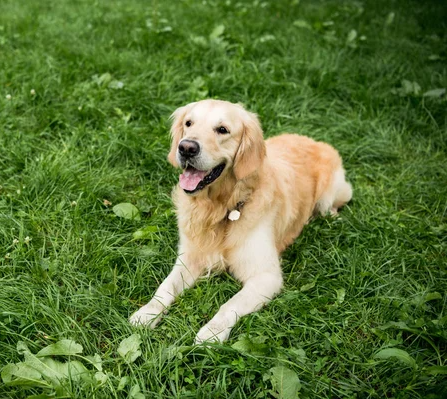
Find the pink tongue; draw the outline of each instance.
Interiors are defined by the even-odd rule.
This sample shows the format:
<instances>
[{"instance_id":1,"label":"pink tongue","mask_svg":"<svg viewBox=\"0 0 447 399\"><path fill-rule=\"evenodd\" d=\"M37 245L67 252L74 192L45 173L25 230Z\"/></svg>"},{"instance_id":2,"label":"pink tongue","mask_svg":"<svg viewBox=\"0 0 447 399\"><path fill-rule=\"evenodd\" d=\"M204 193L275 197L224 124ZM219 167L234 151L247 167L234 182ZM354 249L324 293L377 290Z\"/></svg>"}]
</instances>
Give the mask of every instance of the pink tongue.
<instances>
[{"instance_id":1,"label":"pink tongue","mask_svg":"<svg viewBox=\"0 0 447 399\"><path fill-rule=\"evenodd\" d=\"M207 172L205 171L201 171L194 169L187 169L189 170L185 170L183 174L181 174L179 179L180 187L185 190L191 191L195 190L198 185L202 179L206 176Z\"/></svg>"}]
</instances>

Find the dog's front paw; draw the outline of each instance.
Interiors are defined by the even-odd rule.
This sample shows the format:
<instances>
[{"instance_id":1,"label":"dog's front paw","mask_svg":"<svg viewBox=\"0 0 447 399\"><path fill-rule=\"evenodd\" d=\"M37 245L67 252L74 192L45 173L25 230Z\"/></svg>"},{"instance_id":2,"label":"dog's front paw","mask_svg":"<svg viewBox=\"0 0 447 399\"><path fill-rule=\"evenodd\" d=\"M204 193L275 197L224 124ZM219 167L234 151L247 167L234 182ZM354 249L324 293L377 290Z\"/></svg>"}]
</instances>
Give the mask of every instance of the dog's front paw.
<instances>
[{"instance_id":1,"label":"dog's front paw","mask_svg":"<svg viewBox=\"0 0 447 399\"><path fill-rule=\"evenodd\" d=\"M226 322L219 322L211 320L208 324L201 328L195 338L195 344L201 344L205 342L223 342L227 340L230 334L231 329Z\"/></svg>"},{"instance_id":2,"label":"dog's front paw","mask_svg":"<svg viewBox=\"0 0 447 399\"><path fill-rule=\"evenodd\" d=\"M163 312L149 305L146 305L142 307L129 318L130 323L135 326L146 326L153 329L158 324L162 317Z\"/></svg>"}]
</instances>

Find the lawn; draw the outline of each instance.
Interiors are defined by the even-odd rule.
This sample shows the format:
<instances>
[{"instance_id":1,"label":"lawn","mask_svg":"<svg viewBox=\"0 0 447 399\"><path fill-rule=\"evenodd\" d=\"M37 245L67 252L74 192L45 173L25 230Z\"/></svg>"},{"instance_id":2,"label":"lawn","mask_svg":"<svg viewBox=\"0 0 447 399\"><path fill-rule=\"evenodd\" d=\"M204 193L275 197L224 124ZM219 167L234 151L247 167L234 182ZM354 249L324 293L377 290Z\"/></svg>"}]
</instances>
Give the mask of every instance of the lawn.
<instances>
[{"instance_id":1,"label":"lawn","mask_svg":"<svg viewBox=\"0 0 447 399\"><path fill-rule=\"evenodd\" d=\"M193 0L95 0L2 0L0 7L0 354L1 398L294 398L447 398L447 99L447 6L438 1ZM262 310L238 321L227 343L193 347L194 335L241 286L229 274L215 275L188 291L175 303L157 329L132 328L126 319L149 298L173 266L178 238L170 194L179 174L168 163L170 114L181 105L204 98L217 98L241 103L260 116L266 137L294 131L331 143L341 152L355 196L338 218L316 218L282 257L285 285L281 294ZM138 211L132 220L117 215L115 205L131 202Z\"/></svg>"}]
</instances>

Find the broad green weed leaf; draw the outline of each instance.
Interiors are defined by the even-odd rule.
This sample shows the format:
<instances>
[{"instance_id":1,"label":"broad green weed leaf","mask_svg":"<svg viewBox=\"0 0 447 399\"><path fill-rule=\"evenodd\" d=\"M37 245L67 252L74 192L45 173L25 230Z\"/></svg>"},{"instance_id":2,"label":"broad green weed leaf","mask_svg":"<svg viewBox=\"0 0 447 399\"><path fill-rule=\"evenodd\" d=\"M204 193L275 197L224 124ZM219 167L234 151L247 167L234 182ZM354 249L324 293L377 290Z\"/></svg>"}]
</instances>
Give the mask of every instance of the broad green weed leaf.
<instances>
[{"instance_id":1,"label":"broad green weed leaf","mask_svg":"<svg viewBox=\"0 0 447 399\"><path fill-rule=\"evenodd\" d=\"M316 281L313 281L313 282L306 284L302 286L301 285L300 291L303 292L310 290L315 287Z\"/></svg>"},{"instance_id":2,"label":"broad green weed leaf","mask_svg":"<svg viewBox=\"0 0 447 399\"><path fill-rule=\"evenodd\" d=\"M442 299L442 295L438 292L433 292L431 293L427 293L424 298L426 302L427 301Z\"/></svg>"},{"instance_id":3,"label":"broad green weed leaf","mask_svg":"<svg viewBox=\"0 0 447 399\"><path fill-rule=\"evenodd\" d=\"M17 346L17 352L20 354L30 353L30 351L27 345L22 341L18 341Z\"/></svg>"},{"instance_id":4,"label":"broad green weed leaf","mask_svg":"<svg viewBox=\"0 0 447 399\"><path fill-rule=\"evenodd\" d=\"M170 26L165 26L161 28L158 31L158 33L163 33L170 32L174 29Z\"/></svg>"},{"instance_id":5,"label":"broad green weed leaf","mask_svg":"<svg viewBox=\"0 0 447 399\"><path fill-rule=\"evenodd\" d=\"M441 97L446 94L446 89L444 88L438 88L436 89L430 90L424 93L423 96L426 97L433 97L437 98Z\"/></svg>"},{"instance_id":6,"label":"broad green weed leaf","mask_svg":"<svg viewBox=\"0 0 447 399\"><path fill-rule=\"evenodd\" d=\"M394 12L390 12L387 17L385 21L385 25L388 26L392 24L395 18L395 14Z\"/></svg>"},{"instance_id":7,"label":"broad green weed leaf","mask_svg":"<svg viewBox=\"0 0 447 399\"><path fill-rule=\"evenodd\" d=\"M43 359L38 359L51 371L50 373L59 375L58 379L63 379L69 377L69 373L67 363L63 363L59 361L55 360L51 358L41 358ZM45 375L43 372L41 374Z\"/></svg>"},{"instance_id":8,"label":"broad green weed leaf","mask_svg":"<svg viewBox=\"0 0 447 399\"><path fill-rule=\"evenodd\" d=\"M5 386L16 386L20 387L37 388L52 388L52 385L44 380L35 380L18 378L11 381L12 382L5 383Z\"/></svg>"},{"instance_id":9,"label":"broad green weed leaf","mask_svg":"<svg viewBox=\"0 0 447 399\"><path fill-rule=\"evenodd\" d=\"M296 360L304 363L307 359L307 357L305 351L301 348L291 348L288 352L293 355Z\"/></svg>"},{"instance_id":10,"label":"broad green weed leaf","mask_svg":"<svg viewBox=\"0 0 447 399\"><path fill-rule=\"evenodd\" d=\"M47 358L39 359L34 355L30 353L25 353L25 363L37 371L45 378L51 382L55 386L60 386L60 380L67 378L65 373L64 375L64 370L60 363L54 361L49 364L45 361L52 360Z\"/></svg>"},{"instance_id":11,"label":"broad green weed leaf","mask_svg":"<svg viewBox=\"0 0 447 399\"><path fill-rule=\"evenodd\" d=\"M2 369L1 376L4 383L8 383L12 381L14 377L26 381L28 380L31 381L41 380L42 376L38 371L28 365L21 362L16 364L8 364Z\"/></svg>"},{"instance_id":12,"label":"broad green weed leaf","mask_svg":"<svg viewBox=\"0 0 447 399\"><path fill-rule=\"evenodd\" d=\"M373 357L376 359L388 360L390 359L395 358L409 366L416 368L417 366L415 361L406 351L396 348L388 348L381 350L374 355Z\"/></svg>"},{"instance_id":13,"label":"broad green weed leaf","mask_svg":"<svg viewBox=\"0 0 447 399\"><path fill-rule=\"evenodd\" d=\"M306 21L301 19L299 20L295 20L293 23L294 26L296 26L300 28L309 29L311 30L312 28L311 24L310 24Z\"/></svg>"},{"instance_id":14,"label":"broad green weed leaf","mask_svg":"<svg viewBox=\"0 0 447 399\"><path fill-rule=\"evenodd\" d=\"M424 370L425 373L431 375L447 375L447 366L428 366L430 367L426 367Z\"/></svg>"},{"instance_id":15,"label":"broad green weed leaf","mask_svg":"<svg viewBox=\"0 0 447 399\"><path fill-rule=\"evenodd\" d=\"M104 373L100 371L99 371L95 373L94 377L97 382L101 385L105 384L107 382L108 376Z\"/></svg>"},{"instance_id":16,"label":"broad green weed leaf","mask_svg":"<svg viewBox=\"0 0 447 399\"><path fill-rule=\"evenodd\" d=\"M91 376L89 371L81 362L77 361L62 362L55 360L51 358L43 358L42 361L45 365L55 372L56 372L62 375L64 379L70 379L74 381L79 381L82 379L85 381L91 382Z\"/></svg>"},{"instance_id":17,"label":"broad green weed leaf","mask_svg":"<svg viewBox=\"0 0 447 399\"><path fill-rule=\"evenodd\" d=\"M270 34L265 34L267 35L262 36L259 38L259 42L263 43L266 42L275 41L276 39L276 37L275 36Z\"/></svg>"},{"instance_id":18,"label":"broad green weed leaf","mask_svg":"<svg viewBox=\"0 0 447 399\"><path fill-rule=\"evenodd\" d=\"M109 84L112 79L112 75L109 73L105 73L99 76L97 75L94 75L92 76L92 80L99 86L106 86Z\"/></svg>"},{"instance_id":19,"label":"broad green weed leaf","mask_svg":"<svg viewBox=\"0 0 447 399\"><path fill-rule=\"evenodd\" d=\"M150 258L157 254L157 250L154 248L150 246L146 245L147 246L143 246L139 247L137 252L138 252L139 257L144 258Z\"/></svg>"},{"instance_id":20,"label":"broad green weed leaf","mask_svg":"<svg viewBox=\"0 0 447 399\"><path fill-rule=\"evenodd\" d=\"M285 399L296 399L301 388L301 384L298 375L293 371L286 367L282 366L278 366L270 369L271 375L271 380L274 388L278 393L280 398Z\"/></svg>"},{"instance_id":21,"label":"broad green weed leaf","mask_svg":"<svg viewBox=\"0 0 447 399\"><path fill-rule=\"evenodd\" d=\"M394 328L406 330L410 328L408 326L405 322L399 321L400 322L396 322L390 321L392 322L387 322L387 323L383 325L378 327L379 329L384 330L391 328Z\"/></svg>"},{"instance_id":22,"label":"broad green weed leaf","mask_svg":"<svg viewBox=\"0 0 447 399\"><path fill-rule=\"evenodd\" d=\"M78 381L81 379L84 381L91 382L92 378L91 372L79 361L70 361L56 366L62 367L61 368L67 376L67 378L70 378L71 380ZM46 362L54 359L45 359L45 363Z\"/></svg>"},{"instance_id":23,"label":"broad green weed leaf","mask_svg":"<svg viewBox=\"0 0 447 399\"><path fill-rule=\"evenodd\" d=\"M86 358L98 371L102 371L102 360L99 354L95 354L94 356L86 356Z\"/></svg>"},{"instance_id":24,"label":"broad green weed leaf","mask_svg":"<svg viewBox=\"0 0 447 399\"><path fill-rule=\"evenodd\" d=\"M244 353L250 353L251 347L251 343L247 336L246 338L244 335L244 337L240 337L238 341L234 343L231 347L239 352Z\"/></svg>"},{"instance_id":25,"label":"broad green weed leaf","mask_svg":"<svg viewBox=\"0 0 447 399\"><path fill-rule=\"evenodd\" d=\"M157 226L147 226L142 229L138 230L133 233L133 238L136 239L145 239L149 238L154 235L153 234L157 232L158 230Z\"/></svg>"},{"instance_id":26,"label":"broad green weed leaf","mask_svg":"<svg viewBox=\"0 0 447 399\"><path fill-rule=\"evenodd\" d=\"M145 396L142 392L141 394L140 388L138 384L135 384L131 389L129 393L129 397L133 399L145 399Z\"/></svg>"},{"instance_id":27,"label":"broad green weed leaf","mask_svg":"<svg viewBox=\"0 0 447 399\"><path fill-rule=\"evenodd\" d=\"M193 96L194 95L196 99L204 98L208 96L208 94L209 90L203 77L199 76L190 83L189 90Z\"/></svg>"},{"instance_id":28,"label":"broad green weed leaf","mask_svg":"<svg viewBox=\"0 0 447 399\"><path fill-rule=\"evenodd\" d=\"M132 334L131 336L123 340L119 345L118 352L124 360L128 363L132 363L143 353L139 350L141 343L141 338L139 334Z\"/></svg>"},{"instance_id":29,"label":"broad green weed leaf","mask_svg":"<svg viewBox=\"0 0 447 399\"><path fill-rule=\"evenodd\" d=\"M112 89L122 89L124 87L124 83L121 81L113 80L109 83L108 87Z\"/></svg>"},{"instance_id":30,"label":"broad green weed leaf","mask_svg":"<svg viewBox=\"0 0 447 399\"><path fill-rule=\"evenodd\" d=\"M343 303L346 295L346 290L343 288L341 288L336 290L337 296L337 303L339 304Z\"/></svg>"},{"instance_id":31,"label":"broad green weed leaf","mask_svg":"<svg viewBox=\"0 0 447 399\"><path fill-rule=\"evenodd\" d=\"M347 37L347 43L353 42L357 37L357 31L353 29L353 30L350 31Z\"/></svg>"},{"instance_id":32,"label":"broad green weed leaf","mask_svg":"<svg viewBox=\"0 0 447 399\"><path fill-rule=\"evenodd\" d=\"M5 383L10 382L15 374L16 371L18 367L18 365L14 364L8 364L2 369L1 373L2 381Z\"/></svg>"},{"instance_id":33,"label":"broad green weed leaf","mask_svg":"<svg viewBox=\"0 0 447 399\"><path fill-rule=\"evenodd\" d=\"M249 354L247 353L260 355L265 354L270 351L269 345L265 344L267 337L262 336L258 337L250 338L243 335L237 342L232 345L232 348L242 353Z\"/></svg>"},{"instance_id":34,"label":"broad green weed leaf","mask_svg":"<svg viewBox=\"0 0 447 399\"><path fill-rule=\"evenodd\" d=\"M193 89L197 90L203 88L206 84L206 82L203 77L199 76L192 81L190 85L191 89Z\"/></svg>"},{"instance_id":35,"label":"broad green weed leaf","mask_svg":"<svg viewBox=\"0 0 447 399\"><path fill-rule=\"evenodd\" d=\"M60 355L63 356L68 356L77 354L82 353L83 349L81 345L77 344L74 340L65 339L57 342L46 347L39 351L36 355L37 357L52 356Z\"/></svg>"},{"instance_id":36,"label":"broad green weed leaf","mask_svg":"<svg viewBox=\"0 0 447 399\"><path fill-rule=\"evenodd\" d=\"M204 47L207 46L208 43L205 37L201 36L196 36L192 35L191 38L192 42L196 44Z\"/></svg>"},{"instance_id":37,"label":"broad green weed leaf","mask_svg":"<svg viewBox=\"0 0 447 399\"><path fill-rule=\"evenodd\" d=\"M417 96L419 95L421 91L421 87L420 86L417 82L404 79L401 83L401 87L399 88L393 88L391 91L392 93L397 94L403 97L406 96Z\"/></svg>"},{"instance_id":38,"label":"broad green weed leaf","mask_svg":"<svg viewBox=\"0 0 447 399\"><path fill-rule=\"evenodd\" d=\"M62 390L61 381L68 379L74 381L78 381L81 379L90 383L93 381L89 371L80 361L72 361L63 363L48 356L59 355L68 355L82 352L82 347L73 341L67 340L62 340L55 344L49 346L40 351L38 356L31 353L23 342L18 342L18 347L24 356L25 360L19 363L7 365L2 371L2 379L4 383L13 386L18 386L41 387L47 388L52 387L57 390Z\"/></svg>"},{"instance_id":39,"label":"broad green weed leaf","mask_svg":"<svg viewBox=\"0 0 447 399\"><path fill-rule=\"evenodd\" d=\"M121 378L118 385L117 390L120 391L124 389L130 380L131 379L127 376L125 376Z\"/></svg>"},{"instance_id":40,"label":"broad green weed leaf","mask_svg":"<svg viewBox=\"0 0 447 399\"><path fill-rule=\"evenodd\" d=\"M216 26L213 30L209 36L211 40L214 40L218 38L223 34L225 30L225 26L221 24L221 25Z\"/></svg>"},{"instance_id":41,"label":"broad green weed leaf","mask_svg":"<svg viewBox=\"0 0 447 399\"><path fill-rule=\"evenodd\" d=\"M417 95L420 93L421 89L420 85L416 82L413 81L413 82L407 80L403 80L402 82L402 86L403 94L408 95L412 94Z\"/></svg>"},{"instance_id":42,"label":"broad green weed leaf","mask_svg":"<svg viewBox=\"0 0 447 399\"><path fill-rule=\"evenodd\" d=\"M130 203L122 203L115 205L112 209L116 216L127 219L134 220L141 220L140 213L137 207Z\"/></svg>"}]
</instances>

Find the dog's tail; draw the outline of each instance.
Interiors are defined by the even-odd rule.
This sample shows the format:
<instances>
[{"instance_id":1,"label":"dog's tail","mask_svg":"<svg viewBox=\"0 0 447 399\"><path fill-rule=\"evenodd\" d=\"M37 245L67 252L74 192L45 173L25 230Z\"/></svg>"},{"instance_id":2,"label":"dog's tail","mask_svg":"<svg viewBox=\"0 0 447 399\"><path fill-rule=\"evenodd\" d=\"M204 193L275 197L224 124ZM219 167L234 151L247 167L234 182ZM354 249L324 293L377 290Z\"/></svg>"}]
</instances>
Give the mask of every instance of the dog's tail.
<instances>
[{"instance_id":1,"label":"dog's tail","mask_svg":"<svg viewBox=\"0 0 447 399\"><path fill-rule=\"evenodd\" d=\"M345 170L341 167L335 171L332 177L332 181L331 182L323 194L320 198L317 203L316 209L320 214L325 215L329 213L335 215L338 209L345 205L345 204L351 200L353 192L352 187L350 183L346 181L345 176Z\"/></svg>"},{"instance_id":2,"label":"dog's tail","mask_svg":"<svg viewBox=\"0 0 447 399\"><path fill-rule=\"evenodd\" d=\"M338 182L338 184L333 204L333 207L337 209L343 206L347 203L352 199L353 192L352 185L348 182L345 180L344 171L343 169L343 178L342 180Z\"/></svg>"}]
</instances>

